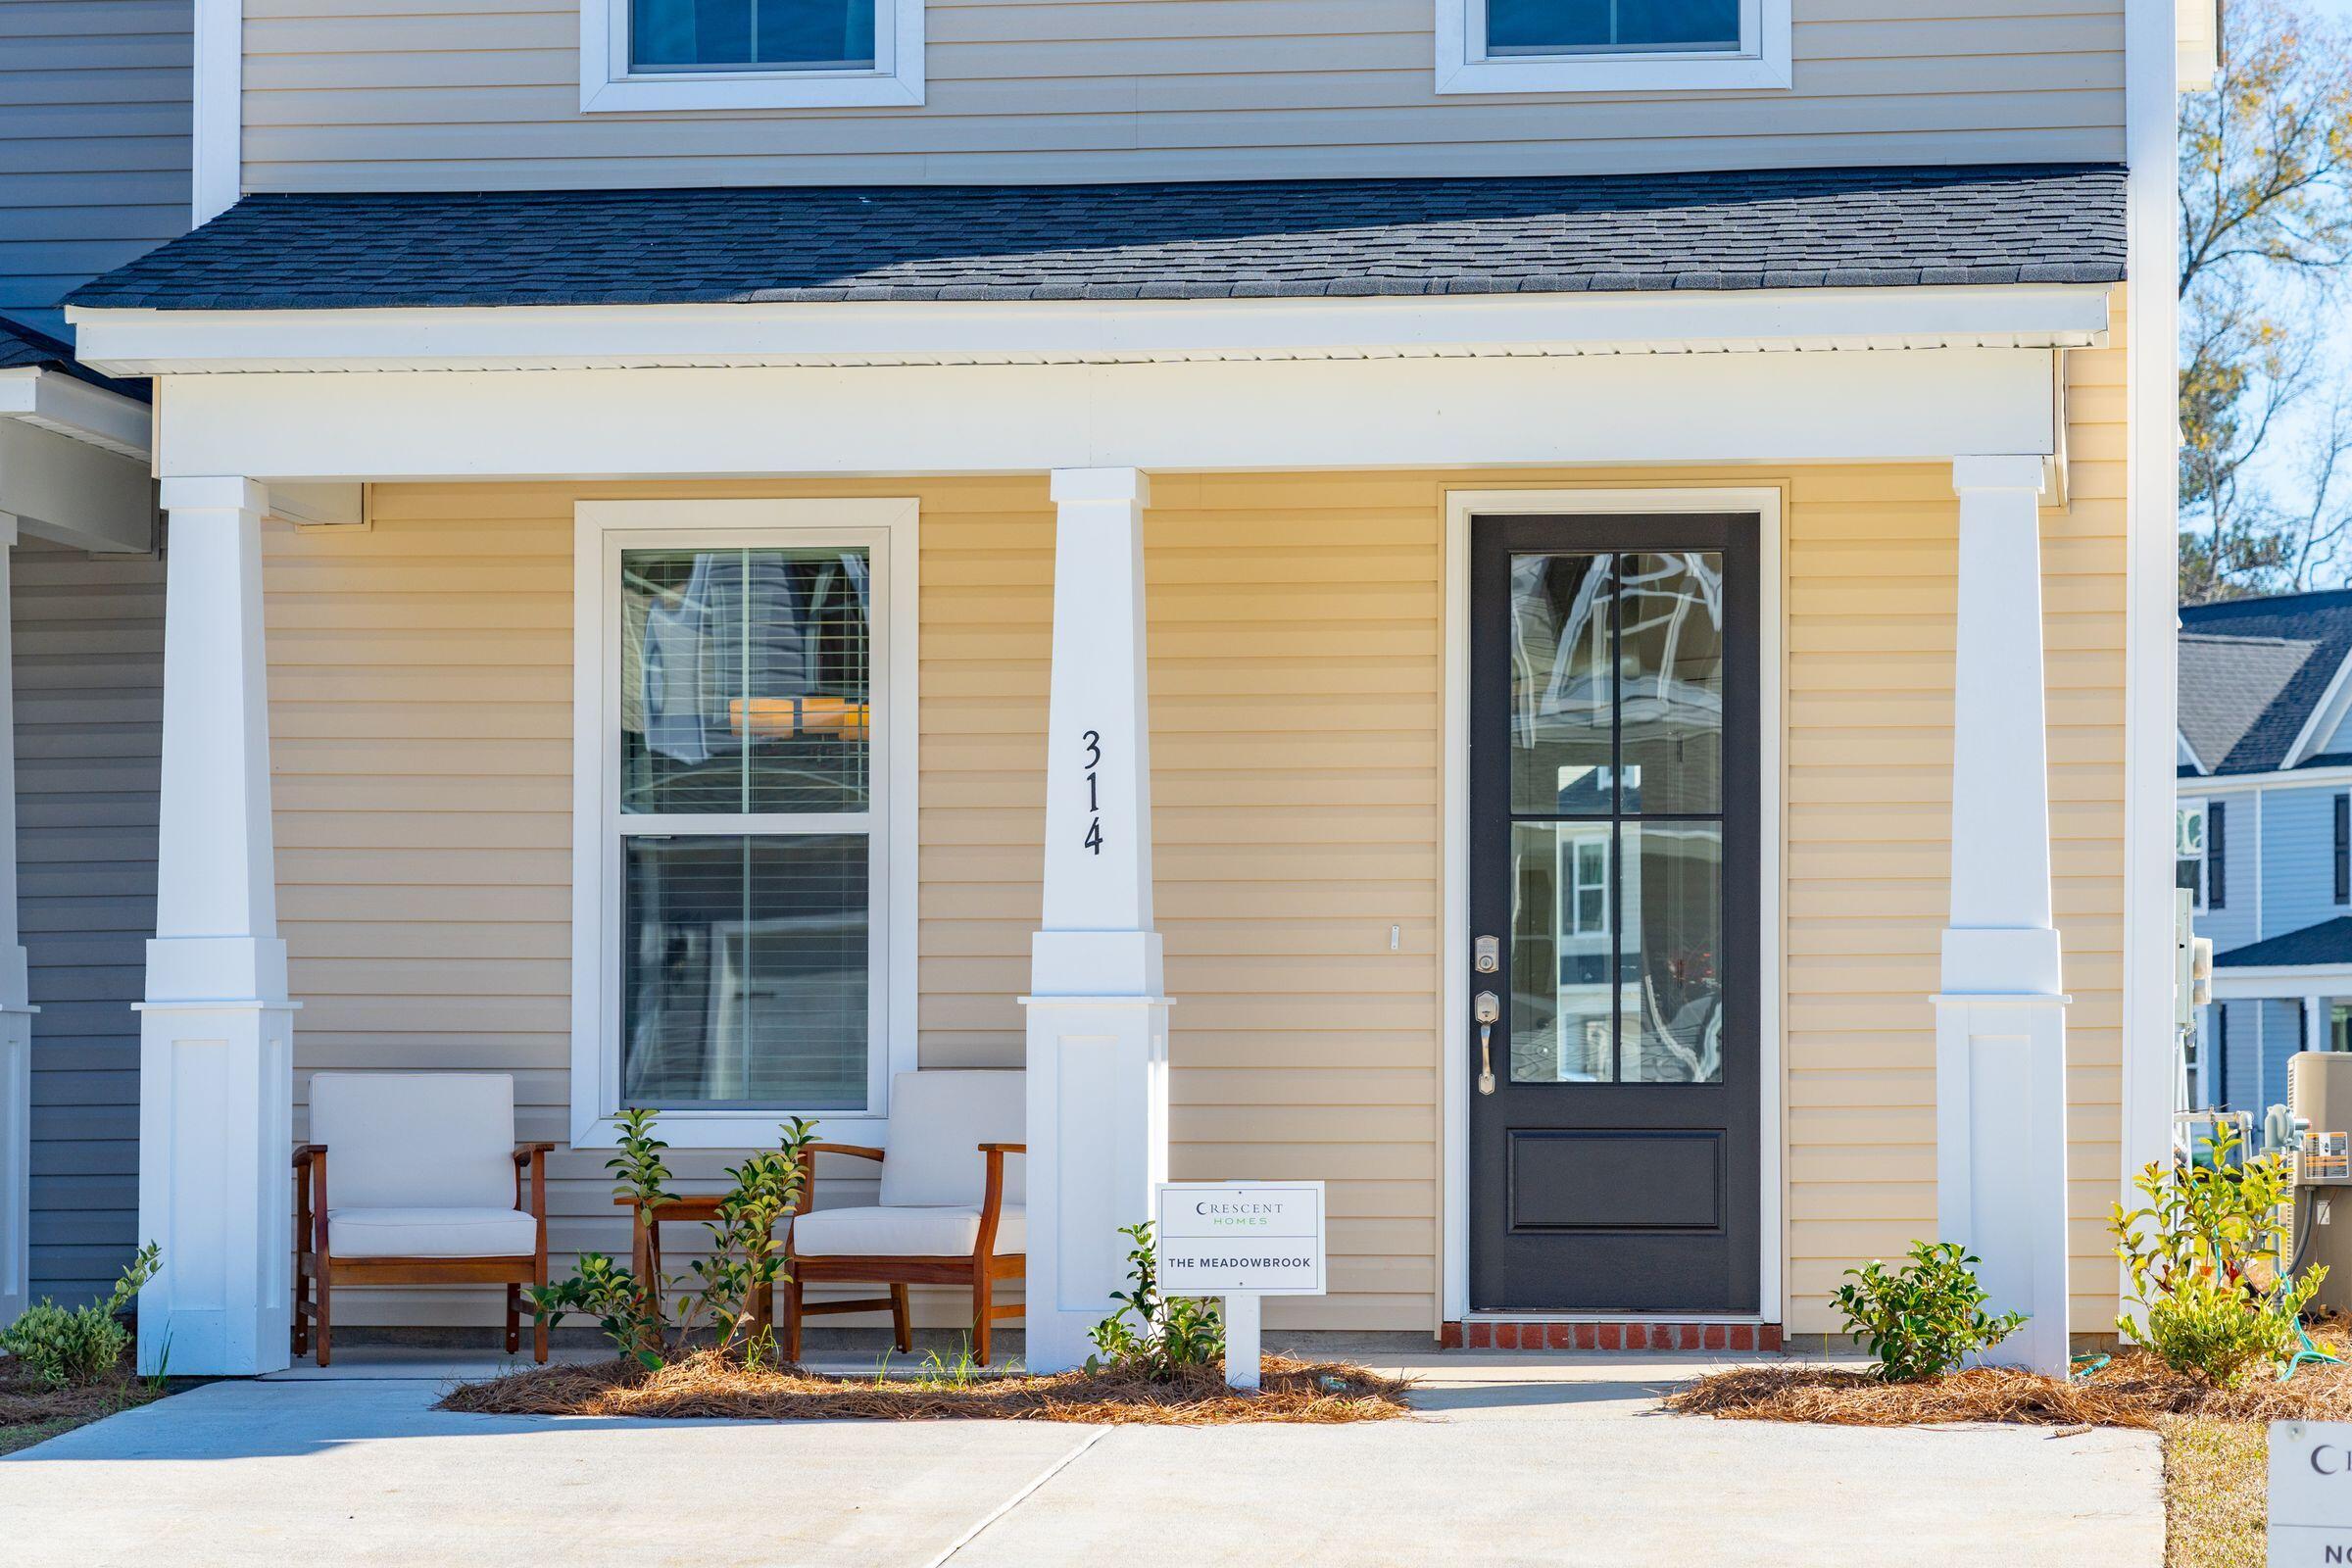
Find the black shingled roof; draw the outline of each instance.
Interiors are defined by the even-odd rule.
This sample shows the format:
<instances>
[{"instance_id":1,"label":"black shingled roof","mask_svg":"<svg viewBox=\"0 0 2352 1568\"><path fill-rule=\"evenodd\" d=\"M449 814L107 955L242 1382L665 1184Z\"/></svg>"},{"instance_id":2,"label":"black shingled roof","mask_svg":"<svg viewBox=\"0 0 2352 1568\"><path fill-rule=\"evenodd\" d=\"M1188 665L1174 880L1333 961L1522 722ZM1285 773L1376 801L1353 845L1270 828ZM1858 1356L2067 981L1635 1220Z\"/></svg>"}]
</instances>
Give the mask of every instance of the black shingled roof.
<instances>
[{"instance_id":1,"label":"black shingled roof","mask_svg":"<svg viewBox=\"0 0 2352 1568\"><path fill-rule=\"evenodd\" d=\"M2295 741L2352 648L2352 589L2245 599L2182 608L2179 698L2181 727L2210 772L2220 774L2271 771L2283 766ZM2246 638L2252 645L2240 661L2218 660L2204 655L2200 646L2222 638ZM2232 734L2236 737L2222 757L2212 756L2198 737ZM2280 644L2308 645L2299 656ZM2305 760L2306 766L2329 760L2317 757Z\"/></svg>"},{"instance_id":2,"label":"black shingled roof","mask_svg":"<svg viewBox=\"0 0 2352 1568\"><path fill-rule=\"evenodd\" d=\"M124 381L100 374L78 362L71 345L27 324L0 316L0 370L29 368L55 370L144 402L150 397L148 382L141 380Z\"/></svg>"},{"instance_id":3,"label":"black shingled roof","mask_svg":"<svg viewBox=\"0 0 2352 1568\"><path fill-rule=\"evenodd\" d=\"M275 194L249 196L210 223L75 291L73 306L198 310L863 300L1091 300L1460 294L2115 281L2125 274L2125 172L2120 167L2031 165L1480 179L1377 179L1029 186L791 187L452 193Z\"/></svg>"},{"instance_id":4,"label":"black shingled roof","mask_svg":"<svg viewBox=\"0 0 2352 1568\"><path fill-rule=\"evenodd\" d=\"M2218 954L2213 960L2216 968L2307 966L2352 963L2352 916L2337 916L2316 924Z\"/></svg>"}]
</instances>

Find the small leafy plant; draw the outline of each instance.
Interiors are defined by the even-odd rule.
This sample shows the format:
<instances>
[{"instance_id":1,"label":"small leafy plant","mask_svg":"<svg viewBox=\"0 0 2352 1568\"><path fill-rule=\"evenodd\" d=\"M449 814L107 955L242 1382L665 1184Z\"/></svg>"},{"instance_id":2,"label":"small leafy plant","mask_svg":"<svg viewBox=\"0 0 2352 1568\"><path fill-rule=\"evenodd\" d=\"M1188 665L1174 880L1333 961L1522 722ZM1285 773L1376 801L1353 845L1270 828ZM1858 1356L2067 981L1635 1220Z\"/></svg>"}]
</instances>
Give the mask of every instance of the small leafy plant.
<instances>
[{"instance_id":1,"label":"small leafy plant","mask_svg":"<svg viewBox=\"0 0 2352 1568\"><path fill-rule=\"evenodd\" d=\"M1988 1298L1972 1271L1979 1261L1958 1244L1919 1241L1910 1248L1909 1262L1890 1272L1879 1259L1845 1273L1851 1282L1840 1287L1835 1298L1848 1329L1878 1360L1878 1377L1890 1384L1936 1379L1971 1353L1992 1347L2016 1331L2028 1319L2016 1311L1993 1317L1984 1309Z\"/></svg>"},{"instance_id":2,"label":"small leafy plant","mask_svg":"<svg viewBox=\"0 0 2352 1568\"><path fill-rule=\"evenodd\" d=\"M2219 1387L2234 1387L2259 1368L2285 1362L2295 1351L2301 1313L2327 1273L2325 1265L2308 1268L2299 1279L2287 1276L2277 1265L2284 1230L2280 1215L2292 1191L2285 1161L2274 1153L2231 1165L2230 1156L2241 1141L2234 1127L2225 1122L2208 1144L2210 1163L2149 1164L2133 1182L2146 1203L2132 1211L2116 1202L2109 1224L2144 1318L2127 1312L2117 1319L2122 1333L2149 1347L2172 1368Z\"/></svg>"},{"instance_id":3,"label":"small leafy plant","mask_svg":"<svg viewBox=\"0 0 2352 1568\"><path fill-rule=\"evenodd\" d=\"M45 1297L0 1333L0 1349L5 1349L33 1379L54 1388L93 1386L115 1375L132 1336L121 1317L160 1266L160 1246L149 1242L122 1272L105 1303L89 1303L68 1310Z\"/></svg>"},{"instance_id":4,"label":"small leafy plant","mask_svg":"<svg viewBox=\"0 0 2352 1568\"><path fill-rule=\"evenodd\" d=\"M1205 1299L1162 1297L1158 1289L1151 1224L1147 1222L1121 1229L1135 1244L1129 1254L1131 1291L1112 1294L1119 1308L1090 1331L1098 1353L1087 1360L1090 1372L1105 1365L1137 1368L1156 1383L1170 1381L1186 1369L1221 1361L1225 1347L1224 1327L1217 1307Z\"/></svg>"},{"instance_id":5,"label":"small leafy plant","mask_svg":"<svg viewBox=\"0 0 2352 1568\"><path fill-rule=\"evenodd\" d=\"M797 1208L804 1195L804 1150L814 1134L811 1123L797 1119L783 1128L778 1148L755 1152L741 1165L727 1171L733 1185L708 1228L712 1239L713 1252L691 1265L701 1286L695 1297L681 1302L682 1325L707 1312L717 1328L720 1352L739 1350L751 1366L772 1359L775 1349L773 1332L760 1323L760 1303L768 1300L783 1270L782 1249L774 1234L780 1219Z\"/></svg>"}]
</instances>

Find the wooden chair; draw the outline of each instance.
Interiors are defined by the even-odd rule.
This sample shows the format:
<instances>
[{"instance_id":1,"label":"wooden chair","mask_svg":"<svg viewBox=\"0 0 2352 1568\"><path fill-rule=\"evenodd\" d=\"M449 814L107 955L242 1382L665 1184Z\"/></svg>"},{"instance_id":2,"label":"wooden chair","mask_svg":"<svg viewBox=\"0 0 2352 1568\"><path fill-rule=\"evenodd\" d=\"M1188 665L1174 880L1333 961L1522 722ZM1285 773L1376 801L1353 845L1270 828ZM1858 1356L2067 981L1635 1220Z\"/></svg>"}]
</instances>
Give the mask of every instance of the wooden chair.
<instances>
[{"instance_id":1,"label":"wooden chair","mask_svg":"<svg viewBox=\"0 0 2352 1568\"><path fill-rule=\"evenodd\" d=\"M518 1352L522 1286L548 1283L545 1156L554 1144L514 1142L513 1077L486 1073L316 1073L310 1086L311 1141L292 1152L297 1181L293 1354L309 1353L315 1320L317 1364L330 1364L332 1293L337 1286L505 1284L507 1350ZM533 1324L533 1353L540 1364L549 1358L545 1324Z\"/></svg>"},{"instance_id":2,"label":"wooden chair","mask_svg":"<svg viewBox=\"0 0 2352 1568\"><path fill-rule=\"evenodd\" d=\"M991 1361L993 1322L1021 1315L1020 1305L994 1303L996 1283L1024 1277L1025 1266L1025 1159L1008 1170L1006 1156L1024 1154L1025 1076L1015 1071L945 1070L899 1074L893 1081L887 1150L841 1144L812 1144L804 1159L802 1204L788 1235L782 1354L787 1361L801 1358L803 1322L808 1316L887 1309L901 1353L912 1350L907 1287L919 1284L967 1285L972 1293L972 1353L982 1366ZM814 1210L814 1154L848 1155L881 1165L879 1201L873 1206ZM835 1283L882 1284L887 1297L809 1302L807 1286Z\"/></svg>"}]
</instances>

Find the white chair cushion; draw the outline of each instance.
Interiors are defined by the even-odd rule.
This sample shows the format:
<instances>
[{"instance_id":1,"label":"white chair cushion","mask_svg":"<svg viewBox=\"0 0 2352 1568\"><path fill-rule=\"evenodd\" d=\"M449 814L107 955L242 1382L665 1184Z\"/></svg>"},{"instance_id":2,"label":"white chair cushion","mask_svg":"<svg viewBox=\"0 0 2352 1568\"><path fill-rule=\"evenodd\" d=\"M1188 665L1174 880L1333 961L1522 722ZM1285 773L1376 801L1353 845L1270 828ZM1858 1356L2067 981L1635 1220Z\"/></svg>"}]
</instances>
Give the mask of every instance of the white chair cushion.
<instances>
[{"instance_id":1,"label":"white chair cushion","mask_svg":"<svg viewBox=\"0 0 2352 1568\"><path fill-rule=\"evenodd\" d=\"M537 1231L533 1215L510 1208L432 1207L337 1208L329 1210L329 1252L336 1258L379 1257L447 1258L530 1256L535 1251Z\"/></svg>"},{"instance_id":2,"label":"white chair cushion","mask_svg":"<svg viewBox=\"0 0 2352 1568\"><path fill-rule=\"evenodd\" d=\"M328 1147L327 1198L330 1208L488 1208L511 1212L515 1201L514 1089L511 1075L484 1073L319 1072L310 1080L310 1141Z\"/></svg>"},{"instance_id":3,"label":"white chair cushion","mask_svg":"<svg viewBox=\"0 0 2352 1568\"><path fill-rule=\"evenodd\" d=\"M819 1210L793 1219L792 1250L804 1256L874 1256L969 1257L977 1245L980 1217L977 1207L927 1206L923 1207L871 1207ZM1025 1208L1008 1204L1001 1207L995 1250L1000 1254L1025 1252Z\"/></svg>"},{"instance_id":4,"label":"white chair cushion","mask_svg":"<svg viewBox=\"0 0 2352 1568\"><path fill-rule=\"evenodd\" d=\"M894 1076L889 1110L888 1153L881 1170L879 1200L884 1207L977 1207L984 1200L986 1162L976 1149L979 1144L1025 1142L1025 1074L1018 1071L956 1069L902 1073ZM1004 1158L1004 1204L1025 1202L1026 1156L1010 1153Z\"/></svg>"}]
</instances>

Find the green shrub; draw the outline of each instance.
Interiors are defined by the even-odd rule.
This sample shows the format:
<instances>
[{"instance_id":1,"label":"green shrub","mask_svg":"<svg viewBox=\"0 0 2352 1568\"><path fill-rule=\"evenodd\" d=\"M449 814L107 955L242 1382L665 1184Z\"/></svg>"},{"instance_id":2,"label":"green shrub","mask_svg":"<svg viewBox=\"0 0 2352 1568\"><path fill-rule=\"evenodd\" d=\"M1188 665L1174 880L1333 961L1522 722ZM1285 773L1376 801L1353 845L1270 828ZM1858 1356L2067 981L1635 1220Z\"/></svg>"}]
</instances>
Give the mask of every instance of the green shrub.
<instances>
[{"instance_id":1,"label":"green shrub","mask_svg":"<svg viewBox=\"0 0 2352 1568\"><path fill-rule=\"evenodd\" d=\"M1848 1329L1878 1360L1878 1376L1891 1384L1938 1378L1970 1354L2000 1343L2027 1320L2024 1314L2012 1312L1995 1317L1984 1312L1987 1296L1972 1271L1979 1259L1966 1253L1958 1243L1914 1242L1907 1264L1890 1273L1880 1260L1845 1273L1853 1282L1840 1287L1835 1298Z\"/></svg>"},{"instance_id":2,"label":"green shrub","mask_svg":"<svg viewBox=\"0 0 2352 1568\"><path fill-rule=\"evenodd\" d=\"M1141 1370L1153 1381L1170 1381L1186 1368L1220 1362L1225 1348L1224 1329L1217 1306L1206 1300L1187 1298L1163 1298L1158 1291L1151 1226L1148 1222L1121 1229L1135 1244L1129 1254L1132 1291L1112 1294L1120 1308L1090 1331L1098 1355L1088 1358L1090 1371L1106 1364Z\"/></svg>"},{"instance_id":3,"label":"green shrub","mask_svg":"<svg viewBox=\"0 0 2352 1568\"><path fill-rule=\"evenodd\" d=\"M87 1387L114 1377L131 1341L131 1332L120 1318L159 1267L160 1246L150 1242L123 1271L106 1301L66 1310L45 1297L0 1333L0 1345L33 1379L52 1387Z\"/></svg>"},{"instance_id":4,"label":"green shrub","mask_svg":"<svg viewBox=\"0 0 2352 1568\"><path fill-rule=\"evenodd\" d=\"M2285 1276L2276 1265L2285 1232L2280 1214L2292 1192L2284 1160L2268 1154L2231 1168L2230 1158L2241 1140L2227 1122L2209 1146L2211 1163L2150 1164L2133 1182L2147 1202L2133 1211L2115 1203L2110 1225L2132 1282L2131 1297L2146 1315L2120 1314L2118 1329L2155 1351L2170 1367L2219 1387L2236 1386L2258 1368L2284 1363L2297 1348L2300 1314L2327 1273L2325 1266L2309 1268L2299 1280Z\"/></svg>"}]
</instances>

